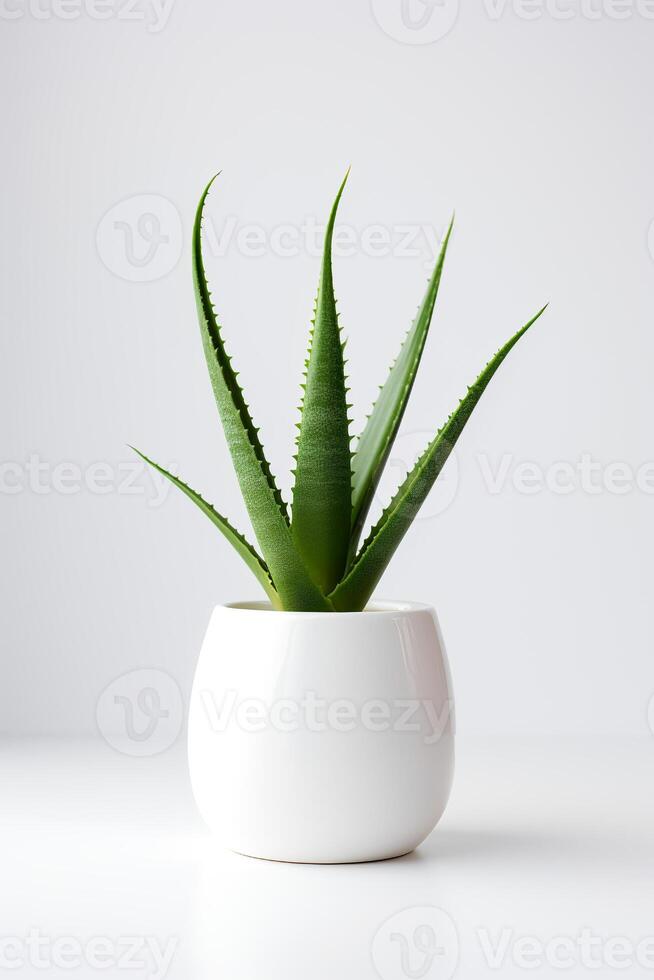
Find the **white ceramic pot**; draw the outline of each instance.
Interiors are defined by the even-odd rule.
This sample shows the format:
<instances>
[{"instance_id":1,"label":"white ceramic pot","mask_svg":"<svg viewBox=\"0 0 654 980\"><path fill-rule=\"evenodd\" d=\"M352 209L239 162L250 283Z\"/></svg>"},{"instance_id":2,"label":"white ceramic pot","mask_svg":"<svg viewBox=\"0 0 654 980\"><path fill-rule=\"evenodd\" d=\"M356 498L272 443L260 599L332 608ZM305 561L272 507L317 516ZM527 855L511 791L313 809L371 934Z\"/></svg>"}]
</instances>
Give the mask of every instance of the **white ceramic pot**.
<instances>
[{"instance_id":1,"label":"white ceramic pot","mask_svg":"<svg viewBox=\"0 0 654 980\"><path fill-rule=\"evenodd\" d=\"M385 859L413 851L432 831L446 807L453 775L454 727L452 689L445 650L434 611L426 605L378 602L362 613L275 612L264 602L217 607L212 614L195 675L189 718L189 764L195 799L206 822L233 851L261 858L304 863L342 863Z\"/></svg>"}]
</instances>

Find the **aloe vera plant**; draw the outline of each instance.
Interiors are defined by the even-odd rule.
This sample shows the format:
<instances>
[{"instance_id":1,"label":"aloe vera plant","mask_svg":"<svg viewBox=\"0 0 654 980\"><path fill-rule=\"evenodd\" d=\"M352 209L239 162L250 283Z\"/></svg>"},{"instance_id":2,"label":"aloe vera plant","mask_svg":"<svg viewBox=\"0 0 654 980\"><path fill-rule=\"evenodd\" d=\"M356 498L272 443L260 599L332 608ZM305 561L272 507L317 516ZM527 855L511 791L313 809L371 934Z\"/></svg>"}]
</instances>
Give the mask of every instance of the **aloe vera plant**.
<instances>
[{"instance_id":1,"label":"aloe vera plant","mask_svg":"<svg viewBox=\"0 0 654 980\"><path fill-rule=\"evenodd\" d=\"M192 240L193 280L202 339L213 391L240 487L261 553L196 491L139 451L140 456L188 496L224 535L257 579L276 609L333 612L362 610L433 485L485 389L507 354L544 311L545 306L494 355L441 429L437 431L362 544L360 538L373 497L403 417L421 359L434 310L453 224L449 226L420 308L352 452L343 340L337 316L332 273L332 242L336 213L347 179L347 174L332 208L326 228L317 295L304 377L291 509L282 499L224 342L208 284L202 257L202 224L205 204L213 179L202 194L195 218Z\"/></svg>"}]
</instances>

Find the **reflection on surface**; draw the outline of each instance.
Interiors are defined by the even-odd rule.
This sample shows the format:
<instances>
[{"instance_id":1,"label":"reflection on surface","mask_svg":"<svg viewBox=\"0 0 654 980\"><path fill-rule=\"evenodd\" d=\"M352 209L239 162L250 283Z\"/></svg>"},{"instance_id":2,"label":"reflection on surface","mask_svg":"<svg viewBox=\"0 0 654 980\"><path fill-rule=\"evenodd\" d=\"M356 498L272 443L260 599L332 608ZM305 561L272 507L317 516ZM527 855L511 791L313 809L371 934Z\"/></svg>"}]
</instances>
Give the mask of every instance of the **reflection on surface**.
<instances>
[{"instance_id":1,"label":"reflection on surface","mask_svg":"<svg viewBox=\"0 0 654 980\"><path fill-rule=\"evenodd\" d=\"M652 876L654 872L652 776L654 752L650 743L569 740L560 746L532 740L460 743L458 776L451 805L440 827L417 852L392 861L350 866L301 866L260 861L224 852L199 824L190 794L183 748L148 760L123 757L100 742L22 740L0 744L0 775L4 789L0 831L2 956L20 963L12 972L17 978L78 976L147 980L249 980L261 976L282 980L401 980L408 977L524 977L525 942L545 971L565 961L568 978L608 969L617 938L631 958L630 978L651 975L646 963Z\"/></svg>"}]
</instances>

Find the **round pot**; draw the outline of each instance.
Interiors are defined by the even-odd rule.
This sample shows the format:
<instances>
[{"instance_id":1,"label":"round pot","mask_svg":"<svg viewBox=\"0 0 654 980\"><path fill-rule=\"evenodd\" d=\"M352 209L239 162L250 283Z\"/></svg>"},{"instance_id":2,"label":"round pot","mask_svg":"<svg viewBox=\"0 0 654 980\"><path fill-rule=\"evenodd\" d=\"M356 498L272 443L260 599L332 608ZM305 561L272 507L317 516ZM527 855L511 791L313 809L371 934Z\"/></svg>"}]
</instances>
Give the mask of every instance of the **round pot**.
<instances>
[{"instance_id":1,"label":"round pot","mask_svg":"<svg viewBox=\"0 0 654 980\"><path fill-rule=\"evenodd\" d=\"M340 863L378 860L406 854L418 846L434 828L446 806L452 782L454 755L453 697L446 654L435 613L429 606L400 602L377 603L360 613L277 612L264 602L218 606L212 614L195 675L189 715L189 767L194 794L203 819L231 850L254 857L301 863Z\"/></svg>"}]
</instances>

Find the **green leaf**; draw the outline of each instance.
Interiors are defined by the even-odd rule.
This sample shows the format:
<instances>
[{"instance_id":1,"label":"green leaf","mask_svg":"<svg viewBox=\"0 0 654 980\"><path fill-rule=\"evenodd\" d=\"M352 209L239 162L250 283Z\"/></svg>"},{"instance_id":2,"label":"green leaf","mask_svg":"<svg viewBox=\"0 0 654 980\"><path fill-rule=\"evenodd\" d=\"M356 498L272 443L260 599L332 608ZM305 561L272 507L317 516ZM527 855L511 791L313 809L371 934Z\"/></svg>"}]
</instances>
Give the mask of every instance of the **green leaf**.
<instances>
[{"instance_id":1,"label":"green leaf","mask_svg":"<svg viewBox=\"0 0 654 980\"><path fill-rule=\"evenodd\" d=\"M202 258L201 231L204 206L212 181L205 190L200 200L194 224L192 250L194 286L204 349L215 398L241 490L253 528L284 608L290 610L330 610L330 605L312 581L300 557L294 548L287 511L273 477L229 356L226 351L218 321L213 306Z\"/></svg>"},{"instance_id":2,"label":"green leaf","mask_svg":"<svg viewBox=\"0 0 654 980\"><path fill-rule=\"evenodd\" d=\"M134 447L130 447L148 464L165 477L191 499L222 533L241 557L267 593L272 603L276 608L280 608L280 601L272 581L268 567L246 538L231 525L228 520L219 513L195 491L177 477L155 462Z\"/></svg>"},{"instance_id":3,"label":"green leaf","mask_svg":"<svg viewBox=\"0 0 654 980\"><path fill-rule=\"evenodd\" d=\"M352 531L350 545L350 558L355 555L358 542L368 511L400 425L413 387L432 318L440 284L443 266L453 226L452 219L443 242L421 306L383 385L364 429L357 443L352 463L353 478L352 485Z\"/></svg>"},{"instance_id":4,"label":"green leaf","mask_svg":"<svg viewBox=\"0 0 654 980\"><path fill-rule=\"evenodd\" d=\"M479 400L500 365L520 338L543 313L545 307L507 342L484 369L457 408L427 448L398 490L393 500L371 532L345 578L330 595L335 608L340 611L363 609L397 548L438 476Z\"/></svg>"},{"instance_id":5,"label":"green leaf","mask_svg":"<svg viewBox=\"0 0 654 980\"><path fill-rule=\"evenodd\" d=\"M350 538L352 477L347 395L342 342L337 316L333 285L331 250L334 225L338 206L347 178L347 174L338 193L327 224L315 314L310 337L298 438L292 512L292 530L293 542L312 578L325 594L340 580L346 566Z\"/></svg>"}]
</instances>

